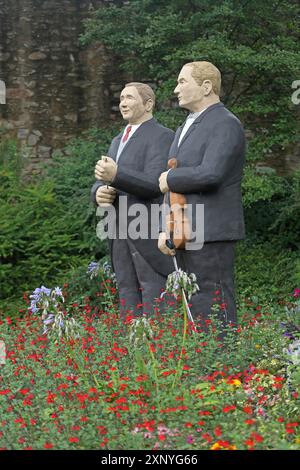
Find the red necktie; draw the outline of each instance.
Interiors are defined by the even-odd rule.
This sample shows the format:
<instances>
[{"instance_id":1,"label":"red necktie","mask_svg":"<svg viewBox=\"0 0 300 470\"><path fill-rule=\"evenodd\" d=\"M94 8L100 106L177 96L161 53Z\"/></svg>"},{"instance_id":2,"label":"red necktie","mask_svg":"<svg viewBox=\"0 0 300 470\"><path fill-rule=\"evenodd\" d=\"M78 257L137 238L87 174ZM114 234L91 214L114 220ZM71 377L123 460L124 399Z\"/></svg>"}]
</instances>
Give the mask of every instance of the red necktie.
<instances>
[{"instance_id":1,"label":"red necktie","mask_svg":"<svg viewBox=\"0 0 300 470\"><path fill-rule=\"evenodd\" d=\"M127 141L132 128L132 127L130 124L126 129L125 135L124 135L122 139L122 143L125 143Z\"/></svg>"}]
</instances>

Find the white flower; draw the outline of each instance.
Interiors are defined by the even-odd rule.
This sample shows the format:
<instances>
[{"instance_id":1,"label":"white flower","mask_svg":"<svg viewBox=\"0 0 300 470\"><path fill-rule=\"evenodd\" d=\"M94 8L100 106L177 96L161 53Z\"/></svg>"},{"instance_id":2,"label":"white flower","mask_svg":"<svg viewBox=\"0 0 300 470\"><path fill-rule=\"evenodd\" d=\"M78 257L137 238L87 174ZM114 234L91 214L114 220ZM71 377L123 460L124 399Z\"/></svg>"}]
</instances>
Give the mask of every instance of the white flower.
<instances>
[{"instance_id":1,"label":"white flower","mask_svg":"<svg viewBox=\"0 0 300 470\"><path fill-rule=\"evenodd\" d=\"M196 275L193 272L189 275L181 269L179 267L179 270L172 273L168 275L166 286L166 290L161 296L161 297L167 292L174 295L180 295L182 288L186 293L189 300L190 300L193 294L200 290L198 285L196 281L197 281Z\"/></svg>"}]
</instances>

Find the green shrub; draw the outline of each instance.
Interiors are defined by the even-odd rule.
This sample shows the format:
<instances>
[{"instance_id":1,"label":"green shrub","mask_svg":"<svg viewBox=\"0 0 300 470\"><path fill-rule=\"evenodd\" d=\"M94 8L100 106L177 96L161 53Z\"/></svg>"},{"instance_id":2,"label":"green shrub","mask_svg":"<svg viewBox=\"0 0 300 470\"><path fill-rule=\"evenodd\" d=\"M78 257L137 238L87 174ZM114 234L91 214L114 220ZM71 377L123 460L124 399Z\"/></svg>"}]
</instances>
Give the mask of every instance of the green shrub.
<instances>
[{"instance_id":1,"label":"green shrub","mask_svg":"<svg viewBox=\"0 0 300 470\"><path fill-rule=\"evenodd\" d=\"M16 144L12 141L1 144L0 197L1 201L0 212L1 223L0 242L0 277L1 287L0 300L3 304L4 299L20 297L24 290L32 290L38 285L56 282L60 282L68 271L86 264L94 257L101 258L106 252L106 244L98 240L95 233L95 209L90 200L90 188L94 181L94 165L101 153L106 152L111 136L109 132L91 131L85 138L73 141L67 148L68 156L56 155L49 169L44 168L44 176L35 181L25 182L21 176L22 170L22 163ZM6 299L5 304L10 303Z\"/></svg>"}]
</instances>

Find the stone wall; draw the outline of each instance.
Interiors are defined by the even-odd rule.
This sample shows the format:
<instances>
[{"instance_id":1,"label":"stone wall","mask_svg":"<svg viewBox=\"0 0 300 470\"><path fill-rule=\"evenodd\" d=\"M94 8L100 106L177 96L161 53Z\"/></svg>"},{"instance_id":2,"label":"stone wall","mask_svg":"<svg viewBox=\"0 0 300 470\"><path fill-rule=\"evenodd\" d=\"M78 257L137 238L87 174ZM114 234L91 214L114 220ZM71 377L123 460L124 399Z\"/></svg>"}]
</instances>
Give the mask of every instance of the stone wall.
<instances>
[{"instance_id":1,"label":"stone wall","mask_svg":"<svg viewBox=\"0 0 300 470\"><path fill-rule=\"evenodd\" d=\"M80 47L78 38L83 29L83 19L87 18L91 10L106 2L98 0L0 0L0 79L6 83L6 105L0 105L0 128L8 135L15 136L20 140L23 154L29 157L30 167L34 172L37 162L51 158L52 151L63 147L69 139L89 127L102 125L116 114L111 109L113 93L122 86L118 83L114 83L114 75L121 81L121 76L116 71L116 65L112 57L108 57L100 43L85 47Z\"/></svg>"}]
</instances>

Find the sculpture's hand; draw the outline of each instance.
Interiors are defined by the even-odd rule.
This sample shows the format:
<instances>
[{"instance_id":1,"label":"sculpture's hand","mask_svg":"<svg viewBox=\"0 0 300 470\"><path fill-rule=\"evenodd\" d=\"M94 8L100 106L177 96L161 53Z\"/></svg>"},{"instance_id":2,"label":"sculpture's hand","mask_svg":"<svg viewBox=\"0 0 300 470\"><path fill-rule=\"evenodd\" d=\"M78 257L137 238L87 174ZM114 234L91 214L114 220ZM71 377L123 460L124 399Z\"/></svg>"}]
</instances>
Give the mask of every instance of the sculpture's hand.
<instances>
[{"instance_id":1,"label":"sculpture's hand","mask_svg":"<svg viewBox=\"0 0 300 470\"><path fill-rule=\"evenodd\" d=\"M97 204L101 207L107 207L111 206L115 199L116 195L116 189L110 186L101 186L97 189L96 196L96 200Z\"/></svg>"},{"instance_id":2,"label":"sculpture's hand","mask_svg":"<svg viewBox=\"0 0 300 470\"><path fill-rule=\"evenodd\" d=\"M118 166L117 165L115 161L111 158L107 156L102 156L102 159L97 162L95 169L95 175L96 179L104 181L110 183L113 181L116 175Z\"/></svg>"},{"instance_id":3,"label":"sculpture's hand","mask_svg":"<svg viewBox=\"0 0 300 470\"><path fill-rule=\"evenodd\" d=\"M174 249L171 249L167 247L166 243L167 239L167 235L165 232L161 232L159 235L158 242L158 247L161 252L166 255L170 256L174 256L176 253Z\"/></svg>"},{"instance_id":4,"label":"sculpture's hand","mask_svg":"<svg viewBox=\"0 0 300 470\"><path fill-rule=\"evenodd\" d=\"M167 192L169 189L167 182L167 179L168 171L162 172L159 178L159 184L160 190L163 194Z\"/></svg>"}]
</instances>

